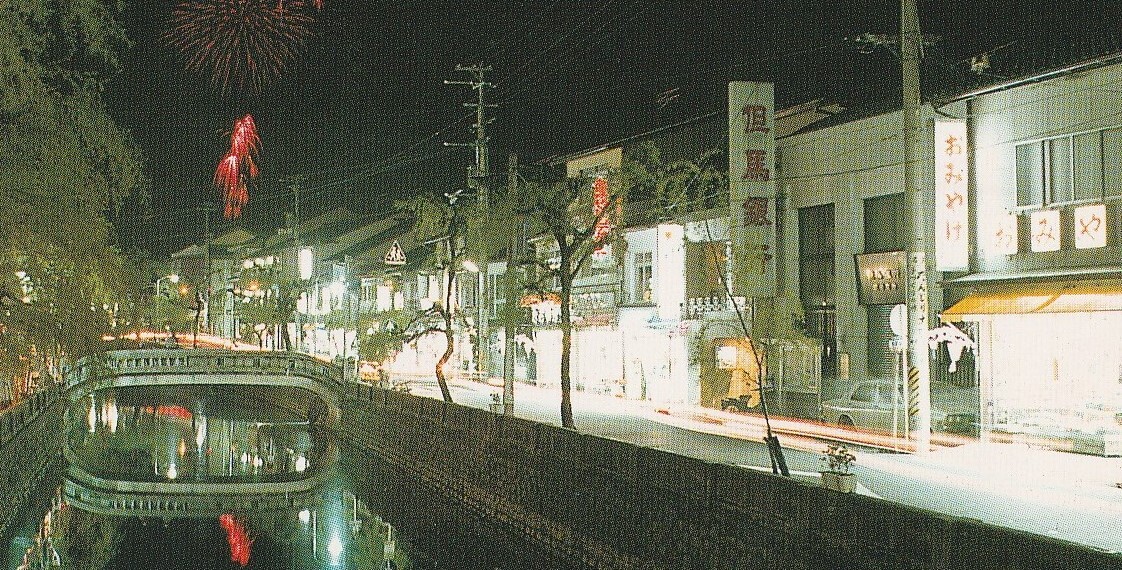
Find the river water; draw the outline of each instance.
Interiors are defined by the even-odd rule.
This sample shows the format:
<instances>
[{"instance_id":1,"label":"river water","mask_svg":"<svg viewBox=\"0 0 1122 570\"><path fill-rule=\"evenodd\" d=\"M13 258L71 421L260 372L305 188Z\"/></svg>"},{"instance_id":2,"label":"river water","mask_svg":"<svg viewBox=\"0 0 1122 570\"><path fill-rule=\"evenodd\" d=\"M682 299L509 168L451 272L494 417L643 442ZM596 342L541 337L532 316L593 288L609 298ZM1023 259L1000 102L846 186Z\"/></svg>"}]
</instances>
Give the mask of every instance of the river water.
<instances>
[{"instance_id":1,"label":"river water","mask_svg":"<svg viewBox=\"0 0 1122 570\"><path fill-rule=\"evenodd\" d=\"M23 511L24 522L8 541L8 568L211 568L487 568L518 568L535 563L523 549L511 548L508 540L489 541L487 524L455 512L456 504L415 484L411 476L368 454L360 453L337 440L324 422L326 407L310 393L282 387L210 387L104 389L70 406L66 422L68 451ZM144 488L159 486L190 494L203 487L190 484L258 485L257 490L229 500L234 506L206 513L158 513L124 501L122 509L92 507L80 500L74 482L113 481ZM315 482L290 508L253 508L268 495L283 486L306 487Z\"/></svg>"}]
</instances>

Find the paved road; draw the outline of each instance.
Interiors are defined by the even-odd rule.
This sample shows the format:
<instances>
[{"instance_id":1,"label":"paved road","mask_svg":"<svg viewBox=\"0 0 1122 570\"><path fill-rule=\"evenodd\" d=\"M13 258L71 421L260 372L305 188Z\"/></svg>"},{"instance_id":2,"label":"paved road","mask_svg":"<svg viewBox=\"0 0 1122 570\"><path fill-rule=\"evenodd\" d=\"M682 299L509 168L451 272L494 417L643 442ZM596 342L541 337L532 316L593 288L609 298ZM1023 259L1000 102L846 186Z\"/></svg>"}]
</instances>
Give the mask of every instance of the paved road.
<instances>
[{"instance_id":1,"label":"paved road","mask_svg":"<svg viewBox=\"0 0 1122 570\"><path fill-rule=\"evenodd\" d=\"M1122 460L1025 449L1003 444L975 444L932 453L924 456L860 450L854 470L861 484L858 491L895 502L1079 543L1107 551L1122 553L1122 492L1112 481L1122 480ZM770 471L770 458L761 440L762 432L744 422L720 421L721 412L699 414L694 410L658 408L646 404L581 393L573 393L574 419L578 430L636 444L657 448L717 463L726 463ZM556 391L521 385L516 386L516 416L559 426L560 394ZM822 442L801 438L780 436L789 469L809 481L816 480ZM453 383L451 389L454 402L487 409L497 388L479 383ZM413 382L413 394L439 398L435 383Z\"/></svg>"}]
</instances>

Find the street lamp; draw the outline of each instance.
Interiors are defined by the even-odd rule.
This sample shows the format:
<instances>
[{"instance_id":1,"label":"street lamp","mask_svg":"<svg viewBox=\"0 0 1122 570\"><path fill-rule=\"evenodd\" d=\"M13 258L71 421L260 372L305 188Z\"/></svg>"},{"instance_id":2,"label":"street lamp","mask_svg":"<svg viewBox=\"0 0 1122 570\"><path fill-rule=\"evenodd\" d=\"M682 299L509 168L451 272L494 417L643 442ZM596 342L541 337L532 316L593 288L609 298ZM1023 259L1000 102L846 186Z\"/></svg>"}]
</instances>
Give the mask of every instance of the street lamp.
<instances>
[{"instance_id":1,"label":"street lamp","mask_svg":"<svg viewBox=\"0 0 1122 570\"><path fill-rule=\"evenodd\" d=\"M155 294L158 296L161 292L160 287L161 282L165 280L165 279L173 284L178 284L180 279L179 274L168 274L170 275L163 276L156 279L154 286L155 290Z\"/></svg>"}]
</instances>

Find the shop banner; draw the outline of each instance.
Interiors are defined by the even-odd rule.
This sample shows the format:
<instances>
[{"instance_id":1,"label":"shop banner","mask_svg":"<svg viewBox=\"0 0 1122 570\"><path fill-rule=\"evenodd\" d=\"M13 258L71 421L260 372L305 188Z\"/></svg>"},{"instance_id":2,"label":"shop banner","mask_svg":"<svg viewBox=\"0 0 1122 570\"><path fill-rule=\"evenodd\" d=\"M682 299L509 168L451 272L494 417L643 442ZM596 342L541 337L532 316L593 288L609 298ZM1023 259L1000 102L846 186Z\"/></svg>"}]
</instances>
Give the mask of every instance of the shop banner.
<instances>
[{"instance_id":1,"label":"shop banner","mask_svg":"<svg viewBox=\"0 0 1122 570\"><path fill-rule=\"evenodd\" d=\"M935 176L935 245L936 271L964 271L969 269L969 198L968 194L969 178L967 159L967 132L966 123L961 121L936 121L934 126Z\"/></svg>"},{"instance_id":2,"label":"shop banner","mask_svg":"<svg viewBox=\"0 0 1122 570\"><path fill-rule=\"evenodd\" d=\"M776 248L776 227L775 190L774 85L770 83L735 81L729 83L729 173L730 199L730 236L732 243L733 279L733 296L771 296L775 294Z\"/></svg>"},{"instance_id":3,"label":"shop banner","mask_svg":"<svg viewBox=\"0 0 1122 570\"><path fill-rule=\"evenodd\" d=\"M658 285L657 294L657 314L660 319L675 321L681 318L681 308L685 301L685 280L684 227L678 224L660 224L657 228L658 233L657 244L657 261L656 272Z\"/></svg>"},{"instance_id":4,"label":"shop banner","mask_svg":"<svg viewBox=\"0 0 1122 570\"><path fill-rule=\"evenodd\" d=\"M1012 255L1018 253L1018 243L1019 239L1017 214L1010 212L1005 212L997 217L995 221L995 228L991 236L991 247L995 253L1005 255Z\"/></svg>"},{"instance_id":5,"label":"shop banner","mask_svg":"<svg viewBox=\"0 0 1122 570\"><path fill-rule=\"evenodd\" d=\"M1033 212L1030 216L1031 230L1031 251L1036 252L1056 251L1061 248L1060 233L1060 210L1042 210Z\"/></svg>"},{"instance_id":6,"label":"shop banner","mask_svg":"<svg viewBox=\"0 0 1122 570\"><path fill-rule=\"evenodd\" d=\"M1101 248L1106 246L1106 209L1104 204L1080 206L1074 209L1074 215L1075 247L1079 249Z\"/></svg>"}]
</instances>

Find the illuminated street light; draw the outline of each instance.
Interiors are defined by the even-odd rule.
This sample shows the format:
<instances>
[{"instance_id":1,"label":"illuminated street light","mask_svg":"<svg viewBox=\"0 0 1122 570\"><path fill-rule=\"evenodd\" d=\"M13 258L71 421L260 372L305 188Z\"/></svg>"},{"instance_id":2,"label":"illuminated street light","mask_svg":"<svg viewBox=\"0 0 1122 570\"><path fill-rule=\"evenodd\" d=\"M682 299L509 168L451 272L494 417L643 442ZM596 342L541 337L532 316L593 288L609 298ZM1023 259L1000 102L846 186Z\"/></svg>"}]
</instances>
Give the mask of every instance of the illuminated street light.
<instances>
[{"instance_id":1,"label":"illuminated street light","mask_svg":"<svg viewBox=\"0 0 1122 570\"><path fill-rule=\"evenodd\" d=\"M154 285L155 289L155 293L157 296L161 294L161 283L166 280L173 284L178 284L180 280L180 276L174 273L157 278Z\"/></svg>"}]
</instances>

